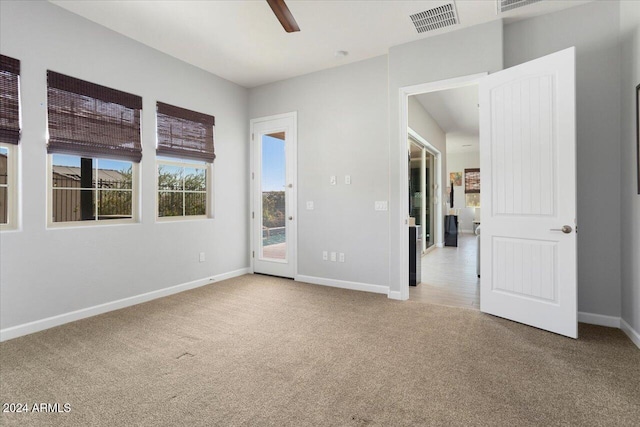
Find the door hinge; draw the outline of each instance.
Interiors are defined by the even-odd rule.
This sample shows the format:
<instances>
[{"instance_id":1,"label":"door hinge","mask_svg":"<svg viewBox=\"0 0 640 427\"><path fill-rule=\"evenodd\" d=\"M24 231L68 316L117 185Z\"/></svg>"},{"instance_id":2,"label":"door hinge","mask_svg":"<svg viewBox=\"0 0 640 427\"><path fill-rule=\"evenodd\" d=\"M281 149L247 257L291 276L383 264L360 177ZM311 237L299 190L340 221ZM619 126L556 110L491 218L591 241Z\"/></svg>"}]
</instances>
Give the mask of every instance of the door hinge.
<instances>
[{"instance_id":1,"label":"door hinge","mask_svg":"<svg viewBox=\"0 0 640 427\"><path fill-rule=\"evenodd\" d=\"M251 178L253 181L254 177L254 172L252 172L251 174Z\"/></svg>"},{"instance_id":2,"label":"door hinge","mask_svg":"<svg viewBox=\"0 0 640 427\"><path fill-rule=\"evenodd\" d=\"M252 212L252 219L256 218L255 217L254 212Z\"/></svg>"},{"instance_id":3,"label":"door hinge","mask_svg":"<svg viewBox=\"0 0 640 427\"><path fill-rule=\"evenodd\" d=\"M254 134L252 132L251 138L253 142L254 139Z\"/></svg>"},{"instance_id":4,"label":"door hinge","mask_svg":"<svg viewBox=\"0 0 640 427\"><path fill-rule=\"evenodd\" d=\"M252 251L252 258L255 258L255 251Z\"/></svg>"}]
</instances>

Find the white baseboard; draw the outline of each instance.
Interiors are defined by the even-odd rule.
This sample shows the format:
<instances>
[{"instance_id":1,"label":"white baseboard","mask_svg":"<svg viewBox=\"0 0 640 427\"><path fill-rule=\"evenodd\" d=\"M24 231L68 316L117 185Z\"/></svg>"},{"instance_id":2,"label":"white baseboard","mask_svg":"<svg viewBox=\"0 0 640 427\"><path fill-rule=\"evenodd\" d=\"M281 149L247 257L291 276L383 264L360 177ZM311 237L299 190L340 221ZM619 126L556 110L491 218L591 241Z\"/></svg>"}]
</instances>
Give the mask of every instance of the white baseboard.
<instances>
[{"instance_id":1,"label":"white baseboard","mask_svg":"<svg viewBox=\"0 0 640 427\"><path fill-rule=\"evenodd\" d=\"M203 286L211 283L220 281L247 274L251 269L245 268L181 284L158 290L110 302L74 311L3 329L0 330L0 342L26 335L89 317L135 305Z\"/></svg>"},{"instance_id":2,"label":"white baseboard","mask_svg":"<svg viewBox=\"0 0 640 427\"><path fill-rule=\"evenodd\" d=\"M584 323L592 324L601 326L617 328L621 329L631 340L636 346L640 348L640 334L636 331L623 319L619 317L582 312L578 312L578 321Z\"/></svg>"},{"instance_id":3,"label":"white baseboard","mask_svg":"<svg viewBox=\"0 0 640 427\"><path fill-rule=\"evenodd\" d=\"M401 292L397 291L389 291L388 294L388 298L391 299L397 300L401 300Z\"/></svg>"},{"instance_id":4,"label":"white baseboard","mask_svg":"<svg viewBox=\"0 0 640 427\"><path fill-rule=\"evenodd\" d=\"M434 250L435 250L435 249L437 245L433 245L431 246L425 250L426 251L422 254L423 256L429 253Z\"/></svg>"},{"instance_id":5,"label":"white baseboard","mask_svg":"<svg viewBox=\"0 0 640 427\"><path fill-rule=\"evenodd\" d=\"M596 325L603 326L607 327L620 328L621 322L620 317L610 316L591 313L583 312L578 312L578 321L584 323Z\"/></svg>"},{"instance_id":6,"label":"white baseboard","mask_svg":"<svg viewBox=\"0 0 640 427\"><path fill-rule=\"evenodd\" d=\"M632 328L624 319L620 319L620 327L637 347L640 348L640 333Z\"/></svg>"},{"instance_id":7,"label":"white baseboard","mask_svg":"<svg viewBox=\"0 0 640 427\"><path fill-rule=\"evenodd\" d=\"M376 285L357 282L346 281L309 276L301 275L297 275L295 280L312 284L334 287L345 289L369 292L381 294L389 294L389 287L380 285Z\"/></svg>"}]
</instances>

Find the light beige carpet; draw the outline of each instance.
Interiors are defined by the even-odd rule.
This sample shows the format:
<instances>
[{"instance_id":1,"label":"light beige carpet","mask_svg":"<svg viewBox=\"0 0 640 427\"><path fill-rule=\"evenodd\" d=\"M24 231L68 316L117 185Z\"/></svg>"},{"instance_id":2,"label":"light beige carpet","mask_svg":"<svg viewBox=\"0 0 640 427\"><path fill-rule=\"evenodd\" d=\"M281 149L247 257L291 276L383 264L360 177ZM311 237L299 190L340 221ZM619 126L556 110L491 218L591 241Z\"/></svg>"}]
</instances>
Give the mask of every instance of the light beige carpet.
<instances>
[{"instance_id":1,"label":"light beige carpet","mask_svg":"<svg viewBox=\"0 0 640 427\"><path fill-rule=\"evenodd\" d=\"M288 426L565 425L639 426L640 420L640 352L620 330L580 325L580 340L573 340L473 311L419 303L391 301L384 296L310 285L262 276L244 276L152 302L87 319L0 344L0 397L2 402L71 403L71 413L2 414L1 425L158 426Z\"/></svg>"}]
</instances>

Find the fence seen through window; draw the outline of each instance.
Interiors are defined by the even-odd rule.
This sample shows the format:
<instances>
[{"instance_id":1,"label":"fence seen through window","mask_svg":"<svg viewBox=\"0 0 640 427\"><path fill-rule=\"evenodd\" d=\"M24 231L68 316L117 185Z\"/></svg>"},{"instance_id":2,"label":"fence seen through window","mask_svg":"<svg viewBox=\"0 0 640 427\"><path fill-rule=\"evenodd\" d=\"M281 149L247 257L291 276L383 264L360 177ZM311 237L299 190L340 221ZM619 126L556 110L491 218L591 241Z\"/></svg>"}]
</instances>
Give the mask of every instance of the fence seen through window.
<instances>
[{"instance_id":1,"label":"fence seen through window","mask_svg":"<svg viewBox=\"0 0 640 427\"><path fill-rule=\"evenodd\" d=\"M133 219L133 162L103 159L87 158L76 156L53 154L52 159L52 223L67 222L101 220Z\"/></svg>"},{"instance_id":2,"label":"fence seen through window","mask_svg":"<svg viewBox=\"0 0 640 427\"><path fill-rule=\"evenodd\" d=\"M158 161L158 217L207 216L207 164L167 162Z\"/></svg>"}]
</instances>

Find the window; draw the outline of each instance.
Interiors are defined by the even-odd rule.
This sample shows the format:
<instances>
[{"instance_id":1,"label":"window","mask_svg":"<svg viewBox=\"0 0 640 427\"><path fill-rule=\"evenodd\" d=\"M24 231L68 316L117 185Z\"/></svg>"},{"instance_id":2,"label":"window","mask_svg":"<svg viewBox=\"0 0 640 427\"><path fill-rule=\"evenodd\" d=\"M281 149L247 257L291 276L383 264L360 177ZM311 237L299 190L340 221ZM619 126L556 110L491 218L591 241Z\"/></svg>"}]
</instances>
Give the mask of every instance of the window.
<instances>
[{"instance_id":1,"label":"window","mask_svg":"<svg viewBox=\"0 0 640 427\"><path fill-rule=\"evenodd\" d=\"M17 214L16 203L15 167L16 163L15 158L15 147L9 144L0 143L0 229L11 229L16 227L16 218Z\"/></svg>"},{"instance_id":2,"label":"window","mask_svg":"<svg viewBox=\"0 0 640 427\"><path fill-rule=\"evenodd\" d=\"M49 224L88 222L134 222L137 218L137 170L142 154L140 138L140 113L142 102L140 97L56 73L48 70L48 127L49 131L48 150L50 154L49 180L50 184Z\"/></svg>"},{"instance_id":3,"label":"window","mask_svg":"<svg viewBox=\"0 0 640 427\"><path fill-rule=\"evenodd\" d=\"M177 218L204 218L210 215L211 164L215 158L213 134L215 119L211 116L158 102L157 107L157 132L158 140L157 155L160 156L157 161L157 175L158 205L157 216L162 219Z\"/></svg>"},{"instance_id":4,"label":"window","mask_svg":"<svg viewBox=\"0 0 640 427\"><path fill-rule=\"evenodd\" d=\"M208 213L207 204L208 172L209 165L205 163L190 162L167 159L158 159L158 217L162 218L175 217L205 217Z\"/></svg>"},{"instance_id":5,"label":"window","mask_svg":"<svg viewBox=\"0 0 640 427\"><path fill-rule=\"evenodd\" d=\"M51 170L52 204L52 215L51 219L52 223L66 222L112 220L130 220L134 218L135 206L133 194L135 172L137 168L135 162L84 157L60 154L53 154Z\"/></svg>"},{"instance_id":6,"label":"window","mask_svg":"<svg viewBox=\"0 0 640 427\"><path fill-rule=\"evenodd\" d=\"M20 61L0 54L0 229L14 229L17 225L17 187L16 183L17 175L17 145L19 144L21 131L19 85Z\"/></svg>"},{"instance_id":7,"label":"window","mask_svg":"<svg viewBox=\"0 0 640 427\"><path fill-rule=\"evenodd\" d=\"M473 169L465 169L465 173L464 177L465 183L465 195L466 207L480 207L480 169L475 168Z\"/></svg>"}]
</instances>

